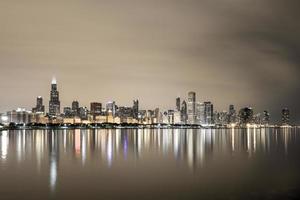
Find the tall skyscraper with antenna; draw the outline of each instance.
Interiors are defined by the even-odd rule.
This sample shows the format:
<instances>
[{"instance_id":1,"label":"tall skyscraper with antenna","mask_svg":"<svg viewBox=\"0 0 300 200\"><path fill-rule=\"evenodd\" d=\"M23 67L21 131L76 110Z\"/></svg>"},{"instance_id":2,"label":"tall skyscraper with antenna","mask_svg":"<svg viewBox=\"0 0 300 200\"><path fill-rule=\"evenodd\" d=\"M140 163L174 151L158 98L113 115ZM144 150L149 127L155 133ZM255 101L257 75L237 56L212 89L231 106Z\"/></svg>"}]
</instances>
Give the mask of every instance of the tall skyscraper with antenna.
<instances>
[{"instance_id":1,"label":"tall skyscraper with antenna","mask_svg":"<svg viewBox=\"0 0 300 200\"><path fill-rule=\"evenodd\" d=\"M59 91L57 89L57 83L55 78L52 79L51 88L50 96L49 107L49 115L52 116L58 116L60 113L60 106L59 95Z\"/></svg>"}]
</instances>

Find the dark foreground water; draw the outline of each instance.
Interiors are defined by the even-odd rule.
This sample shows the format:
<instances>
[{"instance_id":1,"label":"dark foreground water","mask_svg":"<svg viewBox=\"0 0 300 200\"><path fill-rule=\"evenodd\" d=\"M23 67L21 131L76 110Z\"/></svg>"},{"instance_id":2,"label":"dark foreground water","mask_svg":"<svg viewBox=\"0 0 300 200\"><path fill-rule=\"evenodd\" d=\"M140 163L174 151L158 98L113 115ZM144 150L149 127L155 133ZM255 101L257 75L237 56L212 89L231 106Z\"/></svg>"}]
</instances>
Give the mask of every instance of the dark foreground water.
<instances>
[{"instance_id":1,"label":"dark foreground water","mask_svg":"<svg viewBox=\"0 0 300 200\"><path fill-rule=\"evenodd\" d=\"M0 199L164 199L300 199L300 131L296 129L228 129L210 130L144 129L118 130L35 130L4 131L0 133Z\"/></svg>"}]
</instances>

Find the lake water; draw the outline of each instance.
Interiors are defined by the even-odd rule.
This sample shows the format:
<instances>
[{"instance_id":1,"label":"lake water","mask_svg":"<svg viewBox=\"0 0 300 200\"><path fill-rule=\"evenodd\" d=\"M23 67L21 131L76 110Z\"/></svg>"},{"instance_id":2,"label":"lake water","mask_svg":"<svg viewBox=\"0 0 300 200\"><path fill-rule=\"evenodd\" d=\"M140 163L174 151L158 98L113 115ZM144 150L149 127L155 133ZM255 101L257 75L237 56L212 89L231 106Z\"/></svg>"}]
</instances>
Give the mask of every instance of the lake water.
<instances>
[{"instance_id":1,"label":"lake water","mask_svg":"<svg viewBox=\"0 0 300 200\"><path fill-rule=\"evenodd\" d=\"M298 199L300 195L300 130L295 128L279 129L264 129L124 129L74 130L27 130L5 131L0 132L0 199L164 199Z\"/></svg>"}]
</instances>

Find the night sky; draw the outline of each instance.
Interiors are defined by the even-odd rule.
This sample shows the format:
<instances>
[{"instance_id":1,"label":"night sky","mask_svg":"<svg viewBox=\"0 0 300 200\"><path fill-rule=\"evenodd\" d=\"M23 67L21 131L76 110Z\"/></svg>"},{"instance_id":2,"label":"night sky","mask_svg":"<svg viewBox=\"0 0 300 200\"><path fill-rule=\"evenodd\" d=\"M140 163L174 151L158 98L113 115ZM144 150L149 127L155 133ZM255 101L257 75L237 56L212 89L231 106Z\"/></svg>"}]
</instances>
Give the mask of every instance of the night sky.
<instances>
[{"instance_id":1,"label":"night sky","mask_svg":"<svg viewBox=\"0 0 300 200\"><path fill-rule=\"evenodd\" d=\"M300 0L293 0L147 0L109 0L105 1L93 0L72 1L68 0L35 1L31 0L0 0L0 113L19 107L33 108L37 96L43 96L47 109L48 105L51 79L56 76L61 97L62 106L70 106L72 100L79 100L80 104L88 106L91 101L98 101L103 103L114 99L118 105L132 105L132 100L138 98L142 109L151 109L157 107L164 109L175 108L175 99L178 95L185 99L188 91L195 91L199 102L211 100L217 110L227 110L230 103L238 107L253 106L255 112L270 111L272 120L279 119L281 107L290 107L292 120L300 123L300 96L299 92L300 60Z\"/></svg>"}]
</instances>

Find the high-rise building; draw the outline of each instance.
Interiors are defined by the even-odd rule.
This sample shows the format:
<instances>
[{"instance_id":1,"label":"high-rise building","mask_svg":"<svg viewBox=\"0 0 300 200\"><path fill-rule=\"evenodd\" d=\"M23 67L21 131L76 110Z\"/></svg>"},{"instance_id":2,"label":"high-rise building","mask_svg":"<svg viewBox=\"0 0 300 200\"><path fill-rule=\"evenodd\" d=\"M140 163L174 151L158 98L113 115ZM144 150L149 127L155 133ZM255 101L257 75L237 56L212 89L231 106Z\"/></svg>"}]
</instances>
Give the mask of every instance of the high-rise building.
<instances>
[{"instance_id":1,"label":"high-rise building","mask_svg":"<svg viewBox=\"0 0 300 200\"><path fill-rule=\"evenodd\" d=\"M72 109L69 107L64 107L63 112L64 112L64 116L67 117L71 117L72 115Z\"/></svg>"},{"instance_id":2,"label":"high-rise building","mask_svg":"<svg viewBox=\"0 0 300 200\"><path fill-rule=\"evenodd\" d=\"M93 114L93 117L98 116L101 114L102 110L102 104L98 102L92 102L90 105L90 112L92 116Z\"/></svg>"},{"instance_id":3,"label":"high-rise building","mask_svg":"<svg viewBox=\"0 0 300 200\"><path fill-rule=\"evenodd\" d=\"M213 104L210 102L204 102L205 108L205 124L209 125L212 124L213 124Z\"/></svg>"},{"instance_id":4,"label":"high-rise building","mask_svg":"<svg viewBox=\"0 0 300 200\"><path fill-rule=\"evenodd\" d=\"M176 100L176 111L180 111L180 106L181 100L180 102L180 97L177 97Z\"/></svg>"},{"instance_id":5,"label":"high-rise building","mask_svg":"<svg viewBox=\"0 0 300 200\"><path fill-rule=\"evenodd\" d=\"M107 113L111 113L113 117L114 115L115 117L116 111L116 106L114 101L109 101L106 105L106 111Z\"/></svg>"},{"instance_id":6,"label":"high-rise building","mask_svg":"<svg viewBox=\"0 0 300 200\"><path fill-rule=\"evenodd\" d=\"M236 121L236 112L234 106L235 105L229 105L229 110L228 117L229 123L235 123Z\"/></svg>"},{"instance_id":7,"label":"high-rise building","mask_svg":"<svg viewBox=\"0 0 300 200\"><path fill-rule=\"evenodd\" d=\"M206 116L205 109L205 105L204 103L200 103L198 107L199 111L198 110L199 114L199 122L201 125L205 125L206 123Z\"/></svg>"},{"instance_id":8,"label":"high-rise building","mask_svg":"<svg viewBox=\"0 0 300 200\"><path fill-rule=\"evenodd\" d=\"M72 112L74 116L79 116L79 102L77 101L73 101L72 104Z\"/></svg>"},{"instance_id":9,"label":"high-rise building","mask_svg":"<svg viewBox=\"0 0 300 200\"><path fill-rule=\"evenodd\" d=\"M186 124L187 122L187 104L185 100L184 100L181 105L181 117L183 124Z\"/></svg>"},{"instance_id":10,"label":"high-rise building","mask_svg":"<svg viewBox=\"0 0 300 200\"><path fill-rule=\"evenodd\" d=\"M201 124L201 105L203 105L199 102L196 102L196 122L197 124Z\"/></svg>"},{"instance_id":11,"label":"high-rise building","mask_svg":"<svg viewBox=\"0 0 300 200\"><path fill-rule=\"evenodd\" d=\"M262 122L264 124L269 124L270 119L270 115L268 111L264 110L266 111L263 111Z\"/></svg>"},{"instance_id":12,"label":"high-rise building","mask_svg":"<svg viewBox=\"0 0 300 200\"><path fill-rule=\"evenodd\" d=\"M189 91L188 96L187 110L188 120L187 118L188 124L195 124L196 118L196 111L195 113L196 109L195 107L196 101L196 93L194 92L190 92Z\"/></svg>"},{"instance_id":13,"label":"high-rise building","mask_svg":"<svg viewBox=\"0 0 300 200\"><path fill-rule=\"evenodd\" d=\"M197 106L197 115L198 123L200 123L202 125L209 125L213 124L214 113L213 112L213 104L210 102L205 102L203 103L198 103Z\"/></svg>"},{"instance_id":14,"label":"high-rise building","mask_svg":"<svg viewBox=\"0 0 300 200\"><path fill-rule=\"evenodd\" d=\"M45 106L43 104L43 98L40 96L37 97L36 108L35 106L32 110L33 113L39 112L43 112L41 113L45 112Z\"/></svg>"},{"instance_id":15,"label":"high-rise building","mask_svg":"<svg viewBox=\"0 0 300 200\"><path fill-rule=\"evenodd\" d=\"M88 119L88 108L86 107L80 107L79 110L79 115L82 120L84 120Z\"/></svg>"},{"instance_id":16,"label":"high-rise building","mask_svg":"<svg viewBox=\"0 0 300 200\"><path fill-rule=\"evenodd\" d=\"M50 96L49 107L49 115L52 116L56 116L60 114L60 108L59 93L57 89L57 83L55 78L52 79L51 88Z\"/></svg>"},{"instance_id":17,"label":"high-rise building","mask_svg":"<svg viewBox=\"0 0 300 200\"><path fill-rule=\"evenodd\" d=\"M288 108L283 108L282 111L282 124L286 125L289 124L290 120L290 112Z\"/></svg>"},{"instance_id":18,"label":"high-rise building","mask_svg":"<svg viewBox=\"0 0 300 200\"><path fill-rule=\"evenodd\" d=\"M133 117L136 119L138 119L139 105L139 101L137 100L133 100Z\"/></svg>"},{"instance_id":19,"label":"high-rise building","mask_svg":"<svg viewBox=\"0 0 300 200\"><path fill-rule=\"evenodd\" d=\"M240 124L245 124L254 122L253 121L253 109L250 107L247 107L240 109L239 114L239 118Z\"/></svg>"}]
</instances>

